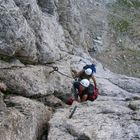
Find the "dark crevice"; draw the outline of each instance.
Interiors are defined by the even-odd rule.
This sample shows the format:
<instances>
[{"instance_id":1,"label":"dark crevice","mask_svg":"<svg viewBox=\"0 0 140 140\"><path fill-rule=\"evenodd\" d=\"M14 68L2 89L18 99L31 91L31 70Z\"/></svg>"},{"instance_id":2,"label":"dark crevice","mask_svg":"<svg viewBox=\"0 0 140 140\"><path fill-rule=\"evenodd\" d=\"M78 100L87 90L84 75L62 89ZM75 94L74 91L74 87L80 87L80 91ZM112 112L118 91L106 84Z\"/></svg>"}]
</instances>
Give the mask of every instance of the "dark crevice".
<instances>
[{"instance_id":1,"label":"dark crevice","mask_svg":"<svg viewBox=\"0 0 140 140\"><path fill-rule=\"evenodd\" d=\"M18 111L24 115L28 116L28 112L24 111L23 107L21 107L23 106L18 103L15 103L11 101L10 101L9 97L12 96L16 96L12 94L11 95L9 94L6 95L4 95L3 100L7 108L12 107L13 107L18 110ZM48 133L50 128L48 122L43 128L42 132L44 133L40 134L42 135L37 138L39 140L48 140Z\"/></svg>"},{"instance_id":2,"label":"dark crevice","mask_svg":"<svg viewBox=\"0 0 140 140\"><path fill-rule=\"evenodd\" d=\"M89 137L83 134L79 136L78 136L77 140L91 140Z\"/></svg>"},{"instance_id":3,"label":"dark crevice","mask_svg":"<svg viewBox=\"0 0 140 140\"><path fill-rule=\"evenodd\" d=\"M51 15L54 15L54 11L55 7L54 2L51 0L37 0L37 4L38 4L42 11L42 12L47 13Z\"/></svg>"},{"instance_id":4,"label":"dark crevice","mask_svg":"<svg viewBox=\"0 0 140 140\"><path fill-rule=\"evenodd\" d=\"M48 135L50 128L49 124L48 124L44 127L43 132L41 136L41 139L39 140L48 140Z\"/></svg>"}]
</instances>

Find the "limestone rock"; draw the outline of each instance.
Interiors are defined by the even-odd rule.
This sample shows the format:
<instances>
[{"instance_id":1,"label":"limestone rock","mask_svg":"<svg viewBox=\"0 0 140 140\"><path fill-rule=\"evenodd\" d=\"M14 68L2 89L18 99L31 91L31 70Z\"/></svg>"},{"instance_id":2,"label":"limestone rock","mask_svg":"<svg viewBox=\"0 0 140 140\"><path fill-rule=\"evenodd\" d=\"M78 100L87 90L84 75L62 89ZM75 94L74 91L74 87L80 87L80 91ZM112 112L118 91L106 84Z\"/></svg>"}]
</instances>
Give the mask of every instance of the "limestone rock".
<instances>
[{"instance_id":1,"label":"limestone rock","mask_svg":"<svg viewBox=\"0 0 140 140\"><path fill-rule=\"evenodd\" d=\"M55 96L60 97L66 94L66 93L70 93L70 91L72 84L73 78L71 77L70 68L71 67L65 67L62 65L58 65L59 72L55 71L53 71L53 67L51 66L35 66L29 65L27 66L17 67L1 69L0 74L1 79L5 82L7 86L7 90L11 93L12 93L28 97L34 97L36 98L42 96L55 94ZM66 77L68 76L71 78Z\"/></svg>"},{"instance_id":2,"label":"limestone rock","mask_svg":"<svg viewBox=\"0 0 140 140\"><path fill-rule=\"evenodd\" d=\"M49 96L39 98L38 100L48 106L50 106L54 108L63 107L65 107L64 103L59 99L57 98L53 95L49 95Z\"/></svg>"},{"instance_id":3,"label":"limestone rock","mask_svg":"<svg viewBox=\"0 0 140 140\"><path fill-rule=\"evenodd\" d=\"M98 140L104 139L105 140L121 140L140 139L140 124L139 126L140 114L139 104L140 96L140 79L116 74L105 68L97 61L91 58L87 51L89 47L93 47L99 51L104 50L109 51L109 46L111 46L115 52L114 36L114 32L110 33L109 27L107 22L106 3L111 3L116 1L114 0L110 1L80 0L0 0L0 80L7 85L7 90L4 94L0 92L0 138L3 140L36 140L40 139L44 129L48 129L47 123L50 118L49 124L50 128L43 139L47 139L47 133L48 133L48 140L62 139L71 140L78 140L82 139L91 140L95 139ZM95 75L100 94L95 102L89 102L89 101L77 105L78 107L71 120L68 117L74 106L74 104L70 107L64 105L60 99L68 95L71 95L71 90L73 79L71 71L73 69L80 71L84 65L94 63L97 65L97 72ZM54 107L66 107L64 108L58 108L50 120L51 111L46 105ZM121 58L121 54L114 58L114 54L109 54L109 60L113 58L113 65ZM122 53L123 59L125 61L128 55L125 55L125 60ZM55 70L54 71L54 66L59 69ZM41 102L34 101L35 99Z\"/></svg>"},{"instance_id":4,"label":"limestone rock","mask_svg":"<svg viewBox=\"0 0 140 140\"><path fill-rule=\"evenodd\" d=\"M94 102L89 102L78 105L78 107L75 112L71 120L68 117L70 113L70 109L71 109L75 106L70 107L72 108L65 109L61 109L56 112L53 117L49 122L50 126L50 132L49 130L48 140L57 139L66 139L70 140L83 138L80 136L82 136L86 139L91 140L95 139L98 140L102 139L109 140L115 139L118 140L118 139L122 140L135 139L139 139L140 137L139 133L138 133L140 129L139 122L136 120L139 120L139 115L138 117L139 112L133 112L129 107L128 109L127 103L126 103L122 101L112 101L108 98L109 99L105 101L101 100L98 100ZM135 113L135 117L133 117L134 115Z\"/></svg>"},{"instance_id":5,"label":"limestone rock","mask_svg":"<svg viewBox=\"0 0 140 140\"><path fill-rule=\"evenodd\" d=\"M26 20L22 14L20 10L15 4L13 0L3 1L5 0L1 1L0 8L1 12L0 13L0 33L1 31L0 38L0 48L1 54L9 56L18 56L24 59L31 61L36 61L37 57L36 52L37 54L37 51L35 43L35 38L34 34L32 30L28 24Z\"/></svg>"},{"instance_id":6,"label":"limestone rock","mask_svg":"<svg viewBox=\"0 0 140 140\"><path fill-rule=\"evenodd\" d=\"M3 96L4 96L0 91L0 112L4 111L5 109L6 111L6 105L3 100Z\"/></svg>"},{"instance_id":7,"label":"limestone rock","mask_svg":"<svg viewBox=\"0 0 140 140\"><path fill-rule=\"evenodd\" d=\"M5 99L6 105L7 103L7 108L2 112L0 114L0 136L1 140L28 140L33 140L40 139L41 136L43 131L43 128L46 127L46 126L51 114L51 110L47 107L46 107L42 104L38 102L33 101L29 99L18 96L10 96Z\"/></svg>"},{"instance_id":8,"label":"limestone rock","mask_svg":"<svg viewBox=\"0 0 140 140\"><path fill-rule=\"evenodd\" d=\"M4 91L4 93L7 89L7 86L2 82L0 82L0 91Z\"/></svg>"},{"instance_id":9,"label":"limestone rock","mask_svg":"<svg viewBox=\"0 0 140 140\"><path fill-rule=\"evenodd\" d=\"M75 104L73 104L70 108L60 109L56 111L56 112L49 122L50 126L50 129L48 137L49 140L54 139L69 139L69 140L82 138L82 135L86 139L91 140L95 139L99 140L101 139L110 140L114 139L118 140L119 139L124 140L133 139L139 139L140 137L139 133L140 129L139 124L139 104L140 96L139 92L134 92L139 90L139 79L137 78L127 77L123 75L117 75L104 68L98 63L97 66L97 72L95 75L100 92L100 94L97 99L93 102L88 101L77 105L78 106L71 120L68 118ZM120 87L126 82L122 79L127 79L128 81L132 81L131 84L127 84L126 88ZM126 90L133 86L133 82L134 78L138 82L135 84L135 88L132 88L132 90ZM117 77L122 82L121 84L115 83L112 79L117 81Z\"/></svg>"},{"instance_id":10,"label":"limestone rock","mask_svg":"<svg viewBox=\"0 0 140 140\"><path fill-rule=\"evenodd\" d=\"M8 2L2 1L0 6L1 10L0 19L1 19L0 26L1 33L0 38L0 47L1 53L2 55L18 57L20 60L32 63L34 62L47 63L51 63L55 61L60 59L65 55L65 51L67 51L67 50L64 43L65 40L64 35L62 28L58 23L57 20L57 16L54 16L50 17L47 13L43 13L40 9L36 1L34 0L25 1L23 0L16 0L8 1L10 0L6 1Z\"/></svg>"},{"instance_id":11,"label":"limestone rock","mask_svg":"<svg viewBox=\"0 0 140 140\"><path fill-rule=\"evenodd\" d=\"M51 63L56 61L57 60L58 60L66 54L63 52L67 51L67 50L64 43L65 40L64 35L62 28L58 23L57 20L57 16L51 16L47 14L49 13L44 12L44 10L48 10L49 7L47 6L52 5L52 8L53 8L53 1L46 1L42 6L43 1L39 0L37 4L37 1L35 0L28 0L30 1L24 0L15 0L15 3L19 8L21 12L27 21L30 27L34 32L36 42L36 46L37 50L38 61L42 63ZM48 12L52 13L49 11L54 10L52 9L49 10ZM41 6L42 9L41 10L39 6Z\"/></svg>"},{"instance_id":12,"label":"limestone rock","mask_svg":"<svg viewBox=\"0 0 140 140\"><path fill-rule=\"evenodd\" d=\"M73 0L61 0L60 2L60 0L56 2L57 12L59 16L59 21L62 26L64 30L66 40L66 44L71 53L72 53L72 48L74 48L73 46L77 47L77 46L79 47L84 46L84 31L81 18L79 10L77 10L77 6L75 5L75 1Z\"/></svg>"}]
</instances>

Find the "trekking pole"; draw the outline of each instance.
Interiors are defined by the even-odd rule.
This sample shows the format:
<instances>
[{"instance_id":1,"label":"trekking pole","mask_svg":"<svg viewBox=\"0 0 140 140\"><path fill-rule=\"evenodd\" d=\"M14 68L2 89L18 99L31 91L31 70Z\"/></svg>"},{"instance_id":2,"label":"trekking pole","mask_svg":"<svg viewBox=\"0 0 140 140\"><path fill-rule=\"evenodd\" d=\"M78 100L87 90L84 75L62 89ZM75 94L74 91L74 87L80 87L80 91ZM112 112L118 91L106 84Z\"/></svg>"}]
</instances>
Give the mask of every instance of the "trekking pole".
<instances>
[{"instance_id":1,"label":"trekking pole","mask_svg":"<svg viewBox=\"0 0 140 140\"><path fill-rule=\"evenodd\" d=\"M77 107L76 104L72 111L70 115L69 116L70 120L71 119L76 110Z\"/></svg>"}]
</instances>

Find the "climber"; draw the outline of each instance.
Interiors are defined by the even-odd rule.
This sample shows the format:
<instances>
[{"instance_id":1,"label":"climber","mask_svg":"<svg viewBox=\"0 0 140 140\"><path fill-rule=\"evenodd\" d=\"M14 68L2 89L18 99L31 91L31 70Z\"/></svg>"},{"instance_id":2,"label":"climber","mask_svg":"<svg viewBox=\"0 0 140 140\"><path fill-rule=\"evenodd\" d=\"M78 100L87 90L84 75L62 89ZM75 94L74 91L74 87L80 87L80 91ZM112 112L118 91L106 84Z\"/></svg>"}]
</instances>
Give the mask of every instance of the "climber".
<instances>
[{"instance_id":1,"label":"climber","mask_svg":"<svg viewBox=\"0 0 140 140\"><path fill-rule=\"evenodd\" d=\"M96 81L94 75L95 72L96 74L96 69L94 64L90 64L92 65L87 65L83 67L83 69L79 72L75 71L77 70L72 70L72 71L74 74L74 78L80 78L78 80L80 81L82 79L88 79L88 80L92 79L94 83L95 88L96 86Z\"/></svg>"},{"instance_id":2,"label":"climber","mask_svg":"<svg viewBox=\"0 0 140 140\"><path fill-rule=\"evenodd\" d=\"M82 102L87 100L87 95L88 97L87 93L87 89L90 83L89 80L85 79L80 80L82 81L75 81L73 84L73 88L72 89L73 91L72 92L76 101L81 102ZM78 98L79 95L80 98Z\"/></svg>"},{"instance_id":3,"label":"climber","mask_svg":"<svg viewBox=\"0 0 140 140\"><path fill-rule=\"evenodd\" d=\"M80 81L75 81L73 84L72 90L73 98L70 98L67 102L67 104L71 105L73 102L75 100L79 102L83 102L88 100L93 101L97 98L98 94L98 89L90 83L88 79L83 79Z\"/></svg>"}]
</instances>

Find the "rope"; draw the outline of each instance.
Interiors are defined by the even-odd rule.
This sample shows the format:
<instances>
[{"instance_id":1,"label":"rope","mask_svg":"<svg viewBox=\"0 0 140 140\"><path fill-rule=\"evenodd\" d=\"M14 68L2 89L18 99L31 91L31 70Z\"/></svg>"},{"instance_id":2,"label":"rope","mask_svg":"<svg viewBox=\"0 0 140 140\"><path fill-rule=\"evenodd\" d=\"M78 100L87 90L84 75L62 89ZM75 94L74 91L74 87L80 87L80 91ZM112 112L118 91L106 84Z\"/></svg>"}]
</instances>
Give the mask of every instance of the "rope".
<instances>
[{"instance_id":1,"label":"rope","mask_svg":"<svg viewBox=\"0 0 140 140\"><path fill-rule=\"evenodd\" d=\"M55 71L62 75L72 79L74 78L67 75L64 73L60 72L57 66L50 66L50 65L46 63L45 65L44 63L45 66L53 68L53 70L49 72L50 74ZM26 68L26 66L8 66L10 67L6 67L0 68L1 69L2 69L5 70L3 69L7 70L5 69L18 68ZM1 54L0 55L7 56L9 55L5 55ZM15 58L13 57L9 56L11 57L9 58Z\"/></svg>"},{"instance_id":2,"label":"rope","mask_svg":"<svg viewBox=\"0 0 140 140\"><path fill-rule=\"evenodd\" d=\"M67 77L73 79L73 77L71 77L59 71L56 71L62 75Z\"/></svg>"},{"instance_id":3,"label":"rope","mask_svg":"<svg viewBox=\"0 0 140 140\"><path fill-rule=\"evenodd\" d=\"M60 74L67 77L73 79L74 78L68 75L66 75L66 74L59 71L58 67L57 66L49 66L49 67L52 67L53 68L53 70L49 72L50 74L53 73L55 70L57 72ZM48 66L48 65L47 65Z\"/></svg>"}]
</instances>

